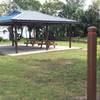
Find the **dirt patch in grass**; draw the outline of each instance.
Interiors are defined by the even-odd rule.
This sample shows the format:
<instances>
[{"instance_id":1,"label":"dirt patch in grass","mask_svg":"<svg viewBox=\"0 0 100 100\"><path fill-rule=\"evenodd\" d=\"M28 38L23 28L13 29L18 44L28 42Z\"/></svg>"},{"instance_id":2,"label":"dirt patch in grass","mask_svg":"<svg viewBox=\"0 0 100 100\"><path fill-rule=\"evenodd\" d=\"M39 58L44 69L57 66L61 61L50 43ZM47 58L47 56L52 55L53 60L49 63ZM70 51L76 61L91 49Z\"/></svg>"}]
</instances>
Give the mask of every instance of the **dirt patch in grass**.
<instances>
[{"instance_id":1,"label":"dirt patch in grass","mask_svg":"<svg viewBox=\"0 0 100 100\"><path fill-rule=\"evenodd\" d=\"M58 61L57 61L59 65L63 65L61 66L68 65L72 65L73 63L73 61L68 59L62 59Z\"/></svg>"}]
</instances>

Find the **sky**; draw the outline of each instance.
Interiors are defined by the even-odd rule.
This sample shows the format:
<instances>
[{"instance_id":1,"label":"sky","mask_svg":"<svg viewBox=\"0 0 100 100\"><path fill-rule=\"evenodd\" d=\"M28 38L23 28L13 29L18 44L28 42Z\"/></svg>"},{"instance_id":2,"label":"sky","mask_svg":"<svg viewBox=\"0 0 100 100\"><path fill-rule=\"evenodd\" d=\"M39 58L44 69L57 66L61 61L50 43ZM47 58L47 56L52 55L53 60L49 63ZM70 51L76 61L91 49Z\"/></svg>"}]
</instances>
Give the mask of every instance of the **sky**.
<instances>
[{"instance_id":1,"label":"sky","mask_svg":"<svg viewBox=\"0 0 100 100\"><path fill-rule=\"evenodd\" d=\"M86 0L85 5L85 9L87 9L90 4L91 4L93 0Z\"/></svg>"}]
</instances>

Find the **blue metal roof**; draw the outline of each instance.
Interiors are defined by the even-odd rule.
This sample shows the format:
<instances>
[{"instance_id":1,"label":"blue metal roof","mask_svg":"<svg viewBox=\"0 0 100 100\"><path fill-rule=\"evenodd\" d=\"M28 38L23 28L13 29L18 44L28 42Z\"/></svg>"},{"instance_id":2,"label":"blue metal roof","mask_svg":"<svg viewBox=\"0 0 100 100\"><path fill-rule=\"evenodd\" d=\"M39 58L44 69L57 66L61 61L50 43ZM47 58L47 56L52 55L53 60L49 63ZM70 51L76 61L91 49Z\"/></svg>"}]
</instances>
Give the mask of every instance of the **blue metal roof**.
<instances>
[{"instance_id":1,"label":"blue metal roof","mask_svg":"<svg viewBox=\"0 0 100 100\"><path fill-rule=\"evenodd\" d=\"M39 22L42 23L66 23L64 24L69 23L78 23L76 22L78 21L69 19L58 17L53 16L41 13L42 12L32 11L22 11L21 13L11 19L15 20L13 21L21 22L25 22L36 23L34 22L39 23Z\"/></svg>"},{"instance_id":2,"label":"blue metal roof","mask_svg":"<svg viewBox=\"0 0 100 100\"><path fill-rule=\"evenodd\" d=\"M7 25L8 23L12 24L10 23L18 22L23 24L24 23L33 24L38 23L36 24L40 23L45 24L51 24L49 23L54 24L59 24L63 23L61 24L74 23L78 23L76 22L78 21L69 19L58 17L53 16L41 13L42 12L32 11L22 11L22 12L15 10L16 11L9 12L8 15L2 16L0 18L0 26L1 24L5 25L3 24Z\"/></svg>"},{"instance_id":3,"label":"blue metal roof","mask_svg":"<svg viewBox=\"0 0 100 100\"><path fill-rule=\"evenodd\" d=\"M16 10L17 11L12 11L7 14L8 15L2 16L0 18L0 23L3 23L1 24L6 23L11 23L12 22L12 18L17 15L21 13L22 12L20 12Z\"/></svg>"}]
</instances>

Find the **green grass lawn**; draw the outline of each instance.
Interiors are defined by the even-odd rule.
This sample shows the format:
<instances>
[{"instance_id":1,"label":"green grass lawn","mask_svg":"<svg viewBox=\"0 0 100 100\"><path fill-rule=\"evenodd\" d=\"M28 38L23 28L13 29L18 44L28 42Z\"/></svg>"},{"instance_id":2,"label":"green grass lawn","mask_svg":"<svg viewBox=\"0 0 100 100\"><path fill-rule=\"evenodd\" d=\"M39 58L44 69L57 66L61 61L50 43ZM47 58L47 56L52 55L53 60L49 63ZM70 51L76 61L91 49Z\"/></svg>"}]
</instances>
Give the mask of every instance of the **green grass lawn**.
<instances>
[{"instance_id":1,"label":"green grass lawn","mask_svg":"<svg viewBox=\"0 0 100 100\"><path fill-rule=\"evenodd\" d=\"M87 53L85 50L71 50L69 51L53 52L37 54L33 54L25 56L10 57L8 56L0 56L0 100L72 100L71 97L80 96L86 96L87 78ZM100 94L100 60L99 45L98 47L98 51L97 56L98 60L97 65L97 93ZM86 48L86 44L81 44L83 43L79 44L76 44L76 46L80 46L79 45L84 48ZM61 42L57 44L66 45L66 42Z\"/></svg>"}]
</instances>

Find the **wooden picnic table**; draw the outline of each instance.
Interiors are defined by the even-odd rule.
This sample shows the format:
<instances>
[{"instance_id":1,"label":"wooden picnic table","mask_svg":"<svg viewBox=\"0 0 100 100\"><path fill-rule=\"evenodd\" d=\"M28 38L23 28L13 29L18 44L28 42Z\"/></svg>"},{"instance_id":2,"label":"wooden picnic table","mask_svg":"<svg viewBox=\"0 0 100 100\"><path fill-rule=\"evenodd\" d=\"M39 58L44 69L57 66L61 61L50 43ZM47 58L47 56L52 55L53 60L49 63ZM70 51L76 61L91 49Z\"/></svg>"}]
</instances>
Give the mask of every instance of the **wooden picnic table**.
<instances>
[{"instance_id":1,"label":"wooden picnic table","mask_svg":"<svg viewBox=\"0 0 100 100\"><path fill-rule=\"evenodd\" d=\"M31 39L27 39L27 41L23 44L27 44L25 45L28 46L28 44L32 44L33 47L35 43L36 44L42 48L43 45L46 45L46 49L48 49L51 45L54 46L54 49L57 44L53 41L49 40L39 40Z\"/></svg>"}]
</instances>

